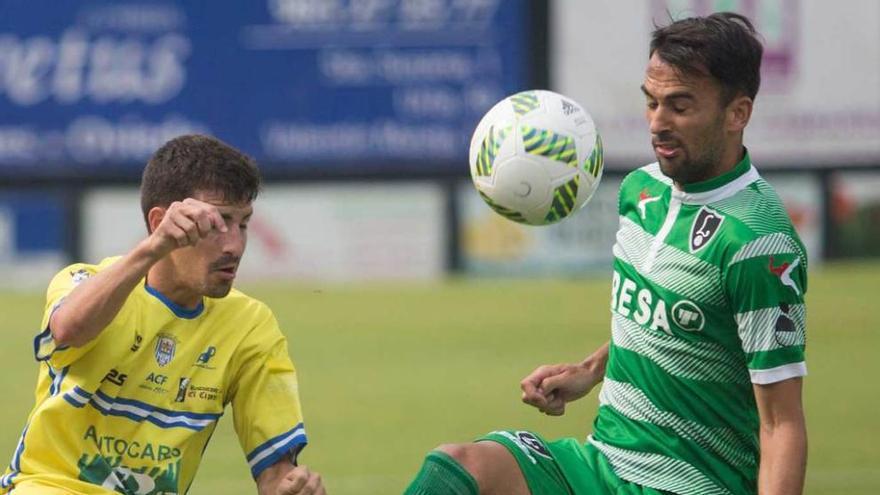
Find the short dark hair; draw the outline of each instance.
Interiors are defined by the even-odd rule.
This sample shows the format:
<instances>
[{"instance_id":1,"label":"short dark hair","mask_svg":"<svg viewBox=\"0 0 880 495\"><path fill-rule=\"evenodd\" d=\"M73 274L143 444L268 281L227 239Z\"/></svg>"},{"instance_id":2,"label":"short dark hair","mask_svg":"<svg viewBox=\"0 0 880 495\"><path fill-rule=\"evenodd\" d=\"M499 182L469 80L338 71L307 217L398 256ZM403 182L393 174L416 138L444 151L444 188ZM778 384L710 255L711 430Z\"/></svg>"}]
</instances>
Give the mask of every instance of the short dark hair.
<instances>
[{"instance_id":1,"label":"short dark hair","mask_svg":"<svg viewBox=\"0 0 880 495\"><path fill-rule=\"evenodd\" d=\"M652 34L649 57L656 53L660 59L682 73L709 75L722 85L722 104L726 106L740 93L755 100L760 84L760 70L763 48L753 24L744 16L730 12L722 12L703 17L692 17L676 21L664 27L657 28Z\"/></svg>"},{"instance_id":2,"label":"short dark hair","mask_svg":"<svg viewBox=\"0 0 880 495\"><path fill-rule=\"evenodd\" d=\"M209 192L219 194L224 201L235 203L248 203L256 199L260 188L261 179L259 171L253 159L229 145L213 137L202 135L183 135L172 139L159 148L152 156L144 170L141 183L141 207L149 231L148 213L153 207L160 206L164 207L192 196L198 192Z\"/></svg>"}]
</instances>

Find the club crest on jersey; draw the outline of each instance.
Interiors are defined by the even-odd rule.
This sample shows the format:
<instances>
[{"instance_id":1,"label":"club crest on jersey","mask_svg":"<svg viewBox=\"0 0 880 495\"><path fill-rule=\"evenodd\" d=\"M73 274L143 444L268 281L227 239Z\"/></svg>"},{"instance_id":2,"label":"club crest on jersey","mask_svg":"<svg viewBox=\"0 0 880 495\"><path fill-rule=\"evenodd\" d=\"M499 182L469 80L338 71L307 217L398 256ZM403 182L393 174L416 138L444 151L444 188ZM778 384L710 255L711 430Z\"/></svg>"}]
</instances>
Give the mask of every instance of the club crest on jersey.
<instances>
[{"instance_id":1,"label":"club crest on jersey","mask_svg":"<svg viewBox=\"0 0 880 495\"><path fill-rule=\"evenodd\" d=\"M725 217L703 205L698 213L691 228L689 247L692 254L704 248L711 240L719 229Z\"/></svg>"},{"instance_id":2,"label":"club crest on jersey","mask_svg":"<svg viewBox=\"0 0 880 495\"><path fill-rule=\"evenodd\" d=\"M170 363L175 354L176 346L176 342L173 337L165 335L160 335L157 341L155 349L155 357L157 362L160 367L163 367Z\"/></svg>"}]
</instances>

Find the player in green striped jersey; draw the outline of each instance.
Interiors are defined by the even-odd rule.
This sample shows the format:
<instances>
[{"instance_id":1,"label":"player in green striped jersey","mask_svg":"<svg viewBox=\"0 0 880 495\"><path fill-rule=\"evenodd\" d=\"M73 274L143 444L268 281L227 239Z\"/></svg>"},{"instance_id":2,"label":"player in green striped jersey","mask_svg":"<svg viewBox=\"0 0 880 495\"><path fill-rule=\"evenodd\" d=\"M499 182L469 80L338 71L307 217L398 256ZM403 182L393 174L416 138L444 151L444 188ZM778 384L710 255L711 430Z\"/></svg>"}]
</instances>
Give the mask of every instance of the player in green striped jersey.
<instances>
[{"instance_id":1,"label":"player in green striped jersey","mask_svg":"<svg viewBox=\"0 0 880 495\"><path fill-rule=\"evenodd\" d=\"M611 305L611 341L580 363L541 366L522 381L523 400L550 415L563 415L566 403L582 397L602 381L598 416L585 444L571 438L550 442L529 431L496 431L472 444L442 446L429 455L407 494L677 494L690 495L801 494L806 460L806 432L801 399L805 337L806 253L777 195L752 165L742 138L757 95L762 48L750 21L736 14L725 13L678 21L654 31L642 91L646 98L646 115L657 162L631 172L622 183L619 198L620 225L614 247Z\"/></svg>"}]
</instances>

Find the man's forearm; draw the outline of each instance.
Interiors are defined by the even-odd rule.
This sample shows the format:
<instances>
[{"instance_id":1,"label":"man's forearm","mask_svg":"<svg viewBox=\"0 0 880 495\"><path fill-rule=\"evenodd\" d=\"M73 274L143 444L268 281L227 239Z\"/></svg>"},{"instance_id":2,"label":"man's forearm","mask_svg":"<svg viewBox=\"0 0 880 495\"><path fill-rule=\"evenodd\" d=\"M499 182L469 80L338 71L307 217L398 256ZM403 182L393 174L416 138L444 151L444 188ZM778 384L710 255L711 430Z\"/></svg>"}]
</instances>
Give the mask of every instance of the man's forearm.
<instances>
[{"instance_id":1,"label":"man's forearm","mask_svg":"<svg viewBox=\"0 0 880 495\"><path fill-rule=\"evenodd\" d=\"M606 342L580 363L582 366L591 370L596 376L604 377L608 359L610 343Z\"/></svg>"},{"instance_id":2,"label":"man's forearm","mask_svg":"<svg viewBox=\"0 0 880 495\"><path fill-rule=\"evenodd\" d=\"M82 346L95 338L115 317L131 292L156 261L146 242L143 242L111 266L83 282L66 297L63 304L53 313L49 325L53 338L58 345L73 346Z\"/></svg>"},{"instance_id":3,"label":"man's forearm","mask_svg":"<svg viewBox=\"0 0 880 495\"><path fill-rule=\"evenodd\" d=\"M807 439L805 425L796 421L778 425L772 428L761 428L761 456L759 476L759 495L800 495L803 491L807 452Z\"/></svg>"}]
</instances>

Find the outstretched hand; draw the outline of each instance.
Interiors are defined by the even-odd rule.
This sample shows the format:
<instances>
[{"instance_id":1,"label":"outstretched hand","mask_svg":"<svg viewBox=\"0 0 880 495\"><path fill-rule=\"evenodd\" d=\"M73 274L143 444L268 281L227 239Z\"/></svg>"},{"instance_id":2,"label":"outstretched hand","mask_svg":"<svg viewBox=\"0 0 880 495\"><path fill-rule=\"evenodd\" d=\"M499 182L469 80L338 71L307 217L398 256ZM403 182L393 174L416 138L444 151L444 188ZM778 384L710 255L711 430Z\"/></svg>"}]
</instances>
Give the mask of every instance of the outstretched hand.
<instances>
[{"instance_id":1,"label":"outstretched hand","mask_svg":"<svg viewBox=\"0 0 880 495\"><path fill-rule=\"evenodd\" d=\"M602 376L589 367L582 363L576 364L560 364L540 366L521 381L522 401L535 407L545 414L555 416L564 415L566 403L576 400L586 395L602 380Z\"/></svg>"},{"instance_id":2,"label":"outstretched hand","mask_svg":"<svg viewBox=\"0 0 880 495\"><path fill-rule=\"evenodd\" d=\"M277 495L326 495L322 480L319 474L310 470L305 466L298 466L287 472L277 485Z\"/></svg>"}]
</instances>

